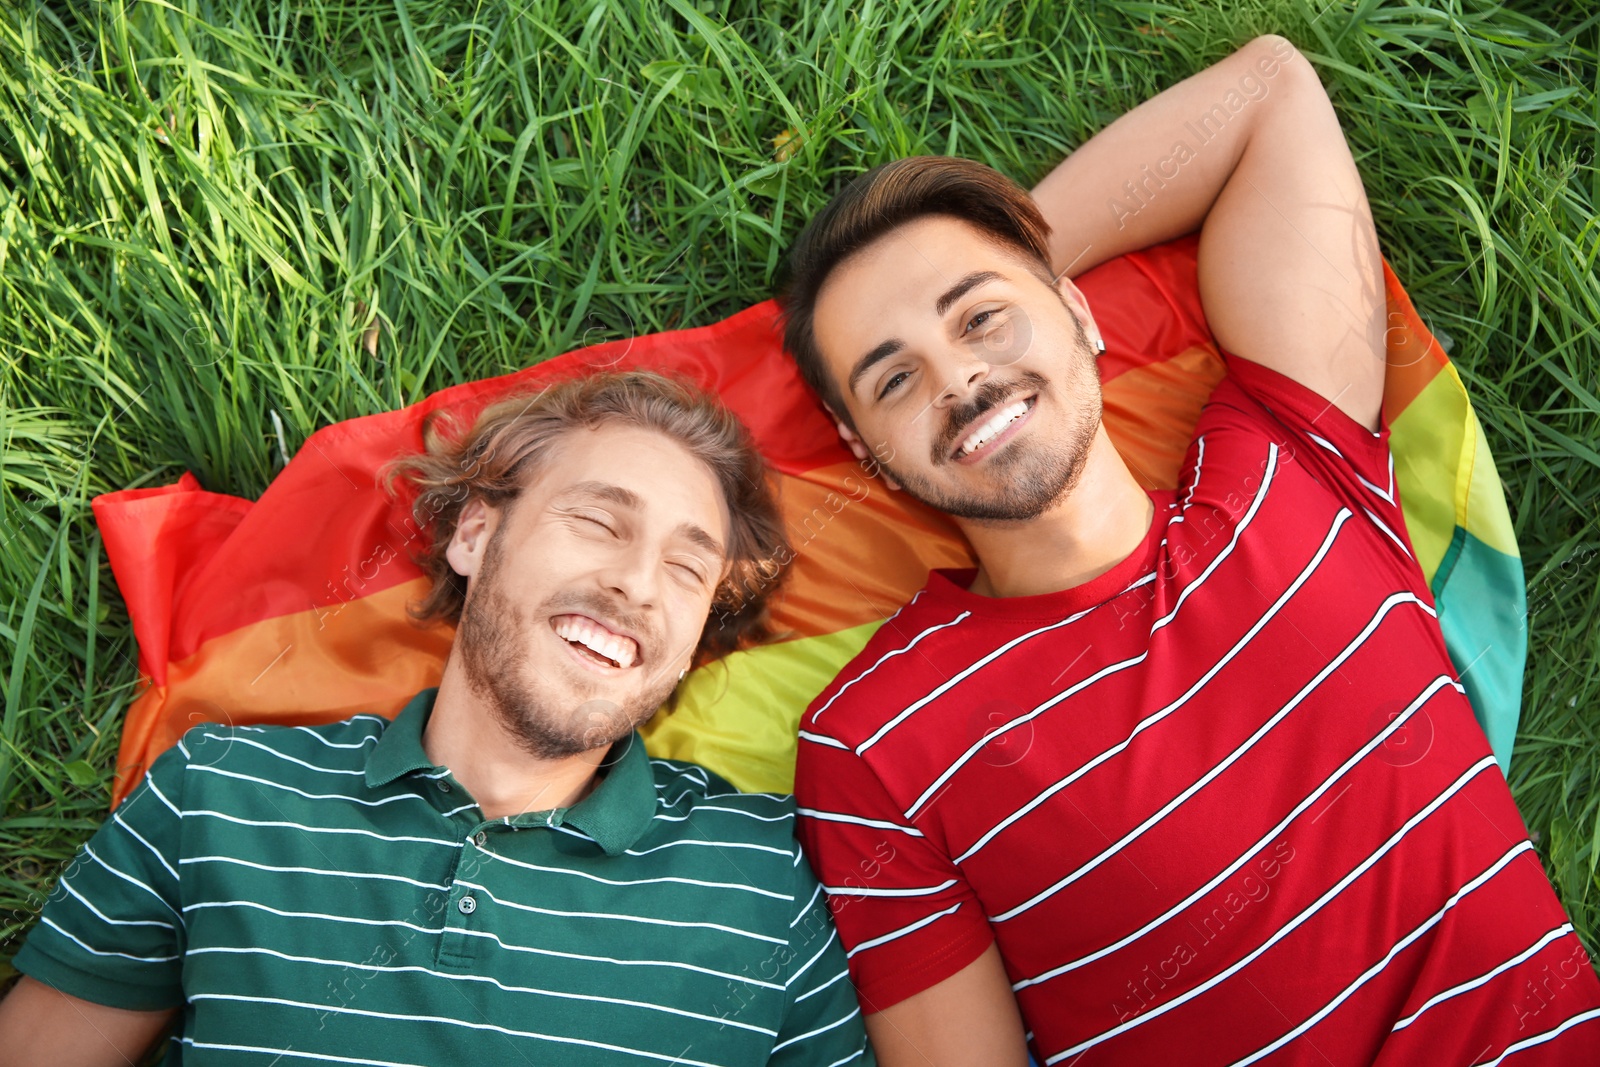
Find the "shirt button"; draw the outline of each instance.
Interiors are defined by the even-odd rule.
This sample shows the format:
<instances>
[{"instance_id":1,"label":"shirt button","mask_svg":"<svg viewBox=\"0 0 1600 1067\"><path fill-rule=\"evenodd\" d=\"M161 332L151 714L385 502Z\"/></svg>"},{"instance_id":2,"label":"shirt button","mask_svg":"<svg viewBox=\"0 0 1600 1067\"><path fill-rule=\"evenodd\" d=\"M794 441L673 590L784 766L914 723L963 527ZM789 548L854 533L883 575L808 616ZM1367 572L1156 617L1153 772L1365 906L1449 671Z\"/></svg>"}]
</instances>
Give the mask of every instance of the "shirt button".
<instances>
[{"instance_id":1,"label":"shirt button","mask_svg":"<svg viewBox=\"0 0 1600 1067\"><path fill-rule=\"evenodd\" d=\"M438 782L438 786L441 792L446 793L451 793L452 788L451 784L446 780L440 779Z\"/></svg>"},{"instance_id":2,"label":"shirt button","mask_svg":"<svg viewBox=\"0 0 1600 1067\"><path fill-rule=\"evenodd\" d=\"M476 909L476 903L475 898L469 895L461 898L458 902L458 910L465 915L471 915Z\"/></svg>"},{"instance_id":3,"label":"shirt button","mask_svg":"<svg viewBox=\"0 0 1600 1067\"><path fill-rule=\"evenodd\" d=\"M473 840L478 847L482 848L486 845L487 837L486 832L480 831L474 835Z\"/></svg>"}]
</instances>

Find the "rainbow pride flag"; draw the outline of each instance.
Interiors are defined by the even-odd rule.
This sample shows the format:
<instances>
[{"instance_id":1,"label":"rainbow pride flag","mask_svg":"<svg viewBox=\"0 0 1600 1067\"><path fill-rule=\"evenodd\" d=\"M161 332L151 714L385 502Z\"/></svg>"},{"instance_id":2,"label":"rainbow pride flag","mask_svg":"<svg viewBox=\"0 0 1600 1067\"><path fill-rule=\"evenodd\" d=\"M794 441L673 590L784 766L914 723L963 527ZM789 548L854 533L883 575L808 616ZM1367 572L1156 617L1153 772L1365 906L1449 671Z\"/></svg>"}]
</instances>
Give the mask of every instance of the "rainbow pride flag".
<instances>
[{"instance_id":1,"label":"rainbow pride flag","mask_svg":"<svg viewBox=\"0 0 1600 1067\"><path fill-rule=\"evenodd\" d=\"M437 683L453 634L446 628L418 629L404 609L427 582L411 559L425 534L410 518L408 498L390 499L376 479L386 461L421 448L423 418L445 408L468 418L500 395L599 369L648 368L685 377L716 393L746 422L773 469L797 562L774 616L783 638L692 671L674 714L659 713L642 731L651 754L703 763L745 790L790 792L800 713L888 617L922 585L930 568L971 565L971 550L949 521L868 477L839 441L833 427L780 348L777 307L768 300L713 325L592 346L511 374L445 389L408 408L334 424L313 434L256 502L207 491L188 473L175 485L105 494L93 502L110 562L130 612L147 687L130 708L122 736L114 801L126 796L155 757L197 723L315 724L366 712L392 717L418 689ZM1386 265L1389 324L1385 407L1409 534L1435 594L1447 643L1492 747L1506 768L1518 720L1526 641L1523 573L1500 481L1462 382ZM1222 374L1222 360L1201 314L1195 271L1197 241L1191 237L1111 261L1078 279L1109 345L1101 359L1107 430L1139 480L1149 488L1173 487L1202 404Z\"/></svg>"}]
</instances>

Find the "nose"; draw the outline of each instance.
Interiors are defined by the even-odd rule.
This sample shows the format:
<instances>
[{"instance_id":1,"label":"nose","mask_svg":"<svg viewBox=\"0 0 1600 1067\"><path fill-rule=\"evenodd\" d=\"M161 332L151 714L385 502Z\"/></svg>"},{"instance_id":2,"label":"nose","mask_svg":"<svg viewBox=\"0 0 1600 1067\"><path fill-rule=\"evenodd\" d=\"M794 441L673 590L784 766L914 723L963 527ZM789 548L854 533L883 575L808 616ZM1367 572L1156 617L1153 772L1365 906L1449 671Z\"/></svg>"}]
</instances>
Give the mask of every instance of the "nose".
<instances>
[{"instance_id":1,"label":"nose","mask_svg":"<svg viewBox=\"0 0 1600 1067\"><path fill-rule=\"evenodd\" d=\"M940 358L934 370L944 383L934 403L935 407L946 408L962 402L968 397L986 380L992 368L990 363L974 354L974 350L957 345Z\"/></svg>"},{"instance_id":2,"label":"nose","mask_svg":"<svg viewBox=\"0 0 1600 1067\"><path fill-rule=\"evenodd\" d=\"M635 541L618 545L615 552L609 555L600 568L597 576L600 583L606 590L624 601L629 608L638 610L654 607L658 599L660 574L659 559L643 545Z\"/></svg>"}]
</instances>

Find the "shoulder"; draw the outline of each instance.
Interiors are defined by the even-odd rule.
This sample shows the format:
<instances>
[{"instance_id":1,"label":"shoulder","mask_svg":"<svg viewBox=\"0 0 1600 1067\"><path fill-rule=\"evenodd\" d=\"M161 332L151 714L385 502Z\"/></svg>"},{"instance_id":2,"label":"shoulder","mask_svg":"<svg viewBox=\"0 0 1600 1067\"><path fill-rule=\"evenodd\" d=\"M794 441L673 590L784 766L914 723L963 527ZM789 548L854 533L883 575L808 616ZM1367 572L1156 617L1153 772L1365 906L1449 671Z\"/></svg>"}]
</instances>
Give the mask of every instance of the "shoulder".
<instances>
[{"instance_id":1,"label":"shoulder","mask_svg":"<svg viewBox=\"0 0 1600 1067\"><path fill-rule=\"evenodd\" d=\"M882 623L864 647L816 697L801 718L800 738L803 751L808 743L850 748L883 726L921 692L934 687L947 679L935 665L946 664L977 646L980 624L970 613L941 595L941 590L952 585L949 578L936 572L914 598Z\"/></svg>"},{"instance_id":2,"label":"shoulder","mask_svg":"<svg viewBox=\"0 0 1600 1067\"><path fill-rule=\"evenodd\" d=\"M1226 356L1227 373L1208 400L1195 431L1196 439L1233 433L1259 442L1261 450L1271 445L1285 468L1304 467L1306 473L1315 474L1320 466L1331 463L1363 469L1373 465L1385 469L1389 466L1388 427L1374 431L1355 422L1331 401L1273 369L1233 355Z\"/></svg>"},{"instance_id":3,"label":"shoulder","mask_svg":"<svg viewBox=\"0 0 1600 1067\"><path fill-rule=\"evenodd\" d=\"M686 834L718 840L765 844L785 853L792 851L795 805L792 796L778 794L741 792L720 776L696 764L675 760L650 758L657 808L657 832Z\"/></svg>"},{"instance_id":4,"label":"shoulder","mask_svg":"<svg viewBox=\"0 0 1600 1067\"><path fill-rule=\"evenodd\" d=\"M336 767L351 764L364 766L367 754L390 724L388 720L373 715L361 715L332 723L316 725L236 725L209 723L190 728L180 740L179 746L187 751L190 762L198 761L202 754L220 749L256 751L274 757L293 757L320 766Z\"/></svg>"},{"instance_id":5,"label":"shoulder","mask_svg":"<svg viewBox=\"0 0 1600 1067\"><path fill-rule=\"evenodd\" d=\"M189 729L174 746L174 763L180 765L186 779L205 779L208 789L237 787L223 783L254 786L263 782L287 788L315 788L322 792L341 792L364 779L366 760L390 722L377 716L363 715L333 723L311 726L259 726L207 723ZM151 770L154 775L160 766L165 754Z\"/></svg>"},{"instance_id":6,"label":"shoulder","mask_svg":"<svg viewBox=\"0 0 1600 1067\"><path fill-rule=\"evenodd\" d=\"M1203 468L1207 461L1214 465L1234 459L1234 452L1244 451L1255 457L1257 467L1264 466L1262 458L1271 444L1292 454L1295 442L1271 410L1235 369L1237 362L1230 365L1230 372L1219 382L1202 410L1194 432L1194 449Z\"/></svg>"},{"instance_id":7,"label":"shoulder","mask_svg":"<svg viewBox=\"0 0 1600 1067\"><path fill-rule=\"evenodd\" d=\"M1281 376L1238 359L1230 360L1230 374L1219 383L1203 410L1178 481L1177 500L1183 514L1195 506L1230 526L1258 518L1272 526L1274 514L1290 522L1304 522L1335 504L1337 494L1329 493L1320 453L1337 448L1317 432L1317 412L1308 409L1309 400L1292 391L1309 392L1293 383L1279 390ZM1176 536L1194 532L1179 526L1172 531ZM1325 413L1330 407L1325 400L1320 402Z\"/></svg>"}]
</instances>

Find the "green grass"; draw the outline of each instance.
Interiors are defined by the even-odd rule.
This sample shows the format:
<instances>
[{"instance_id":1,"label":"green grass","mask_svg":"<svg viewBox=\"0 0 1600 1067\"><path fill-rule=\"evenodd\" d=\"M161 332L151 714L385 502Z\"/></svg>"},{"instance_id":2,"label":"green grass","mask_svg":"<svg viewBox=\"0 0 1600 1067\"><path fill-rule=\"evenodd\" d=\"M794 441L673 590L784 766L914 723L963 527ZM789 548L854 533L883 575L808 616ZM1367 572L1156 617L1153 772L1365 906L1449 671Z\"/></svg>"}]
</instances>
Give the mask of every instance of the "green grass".
<instances>
[{"instance_id":1,"label":"green grass","mask_svg":"<svg viewBox=\"0 0 1600 1067\"><path fill-rule=\"evenodd\" d=\"M1594 325L1600 320L1597 22L1575 2L1418 5L1361 0L1147 3L743 3L448 3L119 0L68 5L9 4L0 16L0 679L0 959L9 958L58 869L104 816L122 711L137 690L136 647L88 509L95 493L196 474L207 488L253 497L315 427L408 403L441 386L522 366L586 342L711 321L769 295L784 252L805 219L848 177L881 160L917 151L968 154L1030 182L1120 112L1262 31L1284 32L1318 63L1352 140L1391 262L1470 384L1508 489L1530 581L1531 658L1512 786L1561 896L1590 945L1600 933L1600 529L1600 389Z\"/></svg>"}]
</instances>

